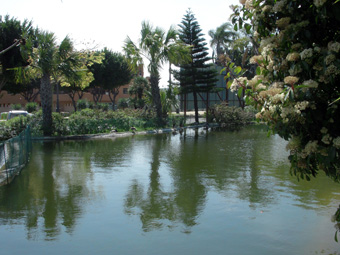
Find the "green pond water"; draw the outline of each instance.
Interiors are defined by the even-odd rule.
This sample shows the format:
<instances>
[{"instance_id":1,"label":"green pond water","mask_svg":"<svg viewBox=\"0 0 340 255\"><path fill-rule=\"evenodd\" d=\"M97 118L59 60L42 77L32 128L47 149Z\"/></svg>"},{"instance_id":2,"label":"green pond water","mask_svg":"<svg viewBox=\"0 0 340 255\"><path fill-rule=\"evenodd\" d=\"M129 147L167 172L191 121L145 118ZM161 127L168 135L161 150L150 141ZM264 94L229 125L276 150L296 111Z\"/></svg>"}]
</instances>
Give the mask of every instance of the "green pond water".
<instances>
[{"instance_id":1,"label":"green pond water","mask_svg":"<svg viewBox=\"0 0 340 255\"><path fill-rule=\"evenodd\" d=\"M121 138L80 141L46 142L34 142L32 156L29 163L9 186L0 187L0 254L73 254L131 254L136 255L195 254L337 254L340 250L340 245L334 241L335 228L331 218L340 202L340 185L321 175L309 182L290 176L285 142L277 136L267 137L266 127L250 126L238 131L228 132L187 129L183 134L141 135Z\"/></svg>"}]
</instances>

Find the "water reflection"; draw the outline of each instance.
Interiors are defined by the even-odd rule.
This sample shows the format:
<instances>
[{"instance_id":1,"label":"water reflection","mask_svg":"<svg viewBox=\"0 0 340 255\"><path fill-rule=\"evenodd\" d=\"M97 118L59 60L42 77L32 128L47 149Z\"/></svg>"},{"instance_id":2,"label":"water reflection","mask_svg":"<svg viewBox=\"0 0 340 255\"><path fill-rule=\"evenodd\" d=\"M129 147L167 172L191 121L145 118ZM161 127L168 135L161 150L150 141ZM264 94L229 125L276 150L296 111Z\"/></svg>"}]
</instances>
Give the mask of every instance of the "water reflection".
<instances>
[{"instance_id":1,"label":"water reflection","mask_svg":"<svg viewBox=\"0 0 340 255\"><path fill-rule=\"evenodd\" d=\"M171 176L175 179L172 186L168 192L161 184L159 171L161 166L161 162L160 158L165 159L165 154L169 154L169 142L171 142L168 136L158 136L153 139L153 144L151 148L151 155L149 182L148 187L146 192L144 192L144 186L136 180L133 180L125 199L125 212L129 214L138 214L142 223L143 231L149 231L155 229L160 229L164 227L171 228L175 227L178 222L185 226L185 232L189 233L191 227L197 224L196 219L200 212L202 211L205 200L205 187L202 183L198 173L190 169L179 169L176 176Z\"/></svg>"},{"instance_id":2,"label":"water reflection","mask_svg":"<svg viewBox=\"0 0 340 255\"><path fill-rule=\"evenodd\" d=\"M30 163L21 174L11 185L1 187L0 192L0 224L4 225L21 224L23 221L27 230L27 239L33 239L42 238L38 235L43 235L46 240L54 240L61 233L61 229L64 228L66 233L71 234L74 230L77 221L82 215L87 201L97 199L100 195L91 181L95 177L92 168L92 164L98 164L103 169L107 168L121 160L125 150L129 148L126 143L120 144L122 146L112 146L113 142L109 140L98 142L99 141L62 142L43 142L34 144L34 149Z\"/></svg>"},{"instance_id":3,"label":"water reflection","mask_svg":"<svg viewBox=\"0 0 340 255\"><path fill-rule=\"evenodd\" d=\"M309 182L298 182L295 177L290 176L284 141L274 136L267 138L265 128L257 126L231 132L186 129L180 134L139 136L115 139L35 143L32 159L22 173L10 186L0 187L0 226L16 226L23 225L28 240L55 240L66 233L71 236L79 234L79 228L90 232L95 231L93 227L86 229L86 218L93 218L93 206L98 210L98 225L108 225L106 230L101 230L100 235L107 236L119 236L121 229L114 228L114 222L121 221L131 228L137 228L145 233L164 230L172 232L179 230L189 235L204 223L201 217L212 218L212 224L216 224L214 210L224 210L230 205L245 205L247 216L260 210L276 210L288 205L316 212L326 211L330 218L329 209L334 203L334 209L340 199L339 186L323 176ZM139 224L132 225L125 219L137 219ZM114 217L109 220L104 217L114 210ZM283 216L279 212L275 211L275 219ZM284 205L279 205L283 199L290 200ZM211 208L212 202L221 204ZM218 197L215 202L212 197ZM217 230L219 226L213 225Z\"/></svg>"}]
</instances>

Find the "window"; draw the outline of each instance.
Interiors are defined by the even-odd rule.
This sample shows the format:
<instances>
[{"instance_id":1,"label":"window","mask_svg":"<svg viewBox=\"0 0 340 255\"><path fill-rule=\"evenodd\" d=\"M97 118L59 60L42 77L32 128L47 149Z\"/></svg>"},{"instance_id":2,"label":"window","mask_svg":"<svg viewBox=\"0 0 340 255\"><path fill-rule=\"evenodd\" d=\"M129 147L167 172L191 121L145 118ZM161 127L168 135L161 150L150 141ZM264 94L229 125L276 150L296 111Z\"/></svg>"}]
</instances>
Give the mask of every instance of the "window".
<instances>
[{"instance_id":1,"label":"window","mask_svg":"<svg viewBox=\"0 0 340 255\"><path fill-rule=\"evenodd\" d=\"M123 88L123 94L128 94L128 88Z\"/></svg>"}]
</instances>

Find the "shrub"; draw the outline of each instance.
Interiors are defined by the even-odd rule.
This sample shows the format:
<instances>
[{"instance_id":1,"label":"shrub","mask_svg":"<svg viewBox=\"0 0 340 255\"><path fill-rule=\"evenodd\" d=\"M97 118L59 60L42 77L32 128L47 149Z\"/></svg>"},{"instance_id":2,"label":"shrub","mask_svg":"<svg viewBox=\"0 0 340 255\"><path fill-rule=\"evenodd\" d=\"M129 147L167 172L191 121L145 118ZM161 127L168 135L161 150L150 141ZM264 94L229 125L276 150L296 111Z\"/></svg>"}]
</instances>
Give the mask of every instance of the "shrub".
<instances>
[{"instance_id":1,"label":"shrub","mask_svg":"<svg viewBox=\"0 0 340 255\"><path fill-rule=\"evenodd\" d=\"M28 117L20 115L14 118L4 122L0 122L0 140L5 140L9 139L18 135L27 127L28 123Z\"/></svg>"},{"instance_id":2,"label":"shrub","mask_svg":"<svg viewBox=\"0 0 340 255\"><path fill-rule=\"evenodd\" d=\"M222 126L231 125L243 125L250 122L250 121L254 120L254 113L245 111L240 107L230 107L225 104L220 104L212 107L210 111L210 119L215 122L224 125Z\"/></svg>"},{"instance_id":3,"label":"shrub","mask_svg":"<svg viewBox=\"0 0 340 255\"><path fill-rule=\"evenodd\" d=\"M11 109L14 110L21 110L22 109L22 105L20 104L11 104Z\"/></svg>"},{"instance_id":4,"label":"shrub","mask_svg":"<svg viewBox=\"0 0 340 255\"><path fill-rule=\"evenodd\" d=\"M87 100L86 100L81 99L77 101L77 109L80 110L88 108L87 107Z\"/></svg>"},{"instance_id":5,"label":"shrub","mask_svg":"<svg viewBox=\"0 0 340 255\"><path fill-rule=\"evenodd\" d=\"M109 104L107 103L98 103L97 105L97 109L105 111L108 111L109 109Z\"/></svg>"},{"instance_id":6,"label":"shrub","mask_svg":"<svg viewBox=\"0 0 340 255\"><path fill-rule=\"evenodd\" d=\"M37 111L38 105L36 102L30 102L26 104L25 108L27 112L31 113Z\"/></svg>"},{"instance_id":7,"label":"shrub","mask_svg":"<svg viewBox=\"0 0 340 255\"><path fill-rule=\"evenodd\" d=\"M118 108L120 109L124 109L129 107L129 99L125 98L120 98L118 102Z\"/></svg>"}]
</instances>

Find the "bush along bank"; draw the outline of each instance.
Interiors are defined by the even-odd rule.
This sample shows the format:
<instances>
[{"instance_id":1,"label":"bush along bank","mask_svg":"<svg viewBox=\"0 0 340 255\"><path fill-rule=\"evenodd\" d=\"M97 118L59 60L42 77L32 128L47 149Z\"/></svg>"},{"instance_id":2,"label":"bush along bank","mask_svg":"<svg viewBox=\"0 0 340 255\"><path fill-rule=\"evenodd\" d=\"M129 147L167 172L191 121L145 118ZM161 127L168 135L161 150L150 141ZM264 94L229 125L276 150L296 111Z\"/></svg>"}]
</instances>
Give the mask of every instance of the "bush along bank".
<instances>
[{"instance_id":1,"label":"bush along bank","mask_svg":"<svg viewBox=\"0 0 340 255\"><path fill-rule=\"evenodd\" d=\"M67 117L58 113L53 112L53 124L52 129L53 133L53 137L64 137L87 136L91 135L119 133L127 132L134 133L140 132L149 133L164 133L178 130L184 128L185 124L185 120L183 116L175 115L170 115L165 119L164 124L160 126L153 111L137 110L129 109L114 111L107 111L87 108L76 112ZM229 107L225 105L217 105L212 107L208 115L208 120L209 124L205 123L200 124L196 123L186 126L190 128L209 127L221 126L219 127L240 126L254 122L254 112L251 110L243 110L237 107ZM44 137L41 129L42 123L42 112L38 111L32 116L26 117L22 116L6 121L0 122L0 141L9 139L17 135L29 125L30 125L33 138Z\"/></svg>"}]
</instances>

